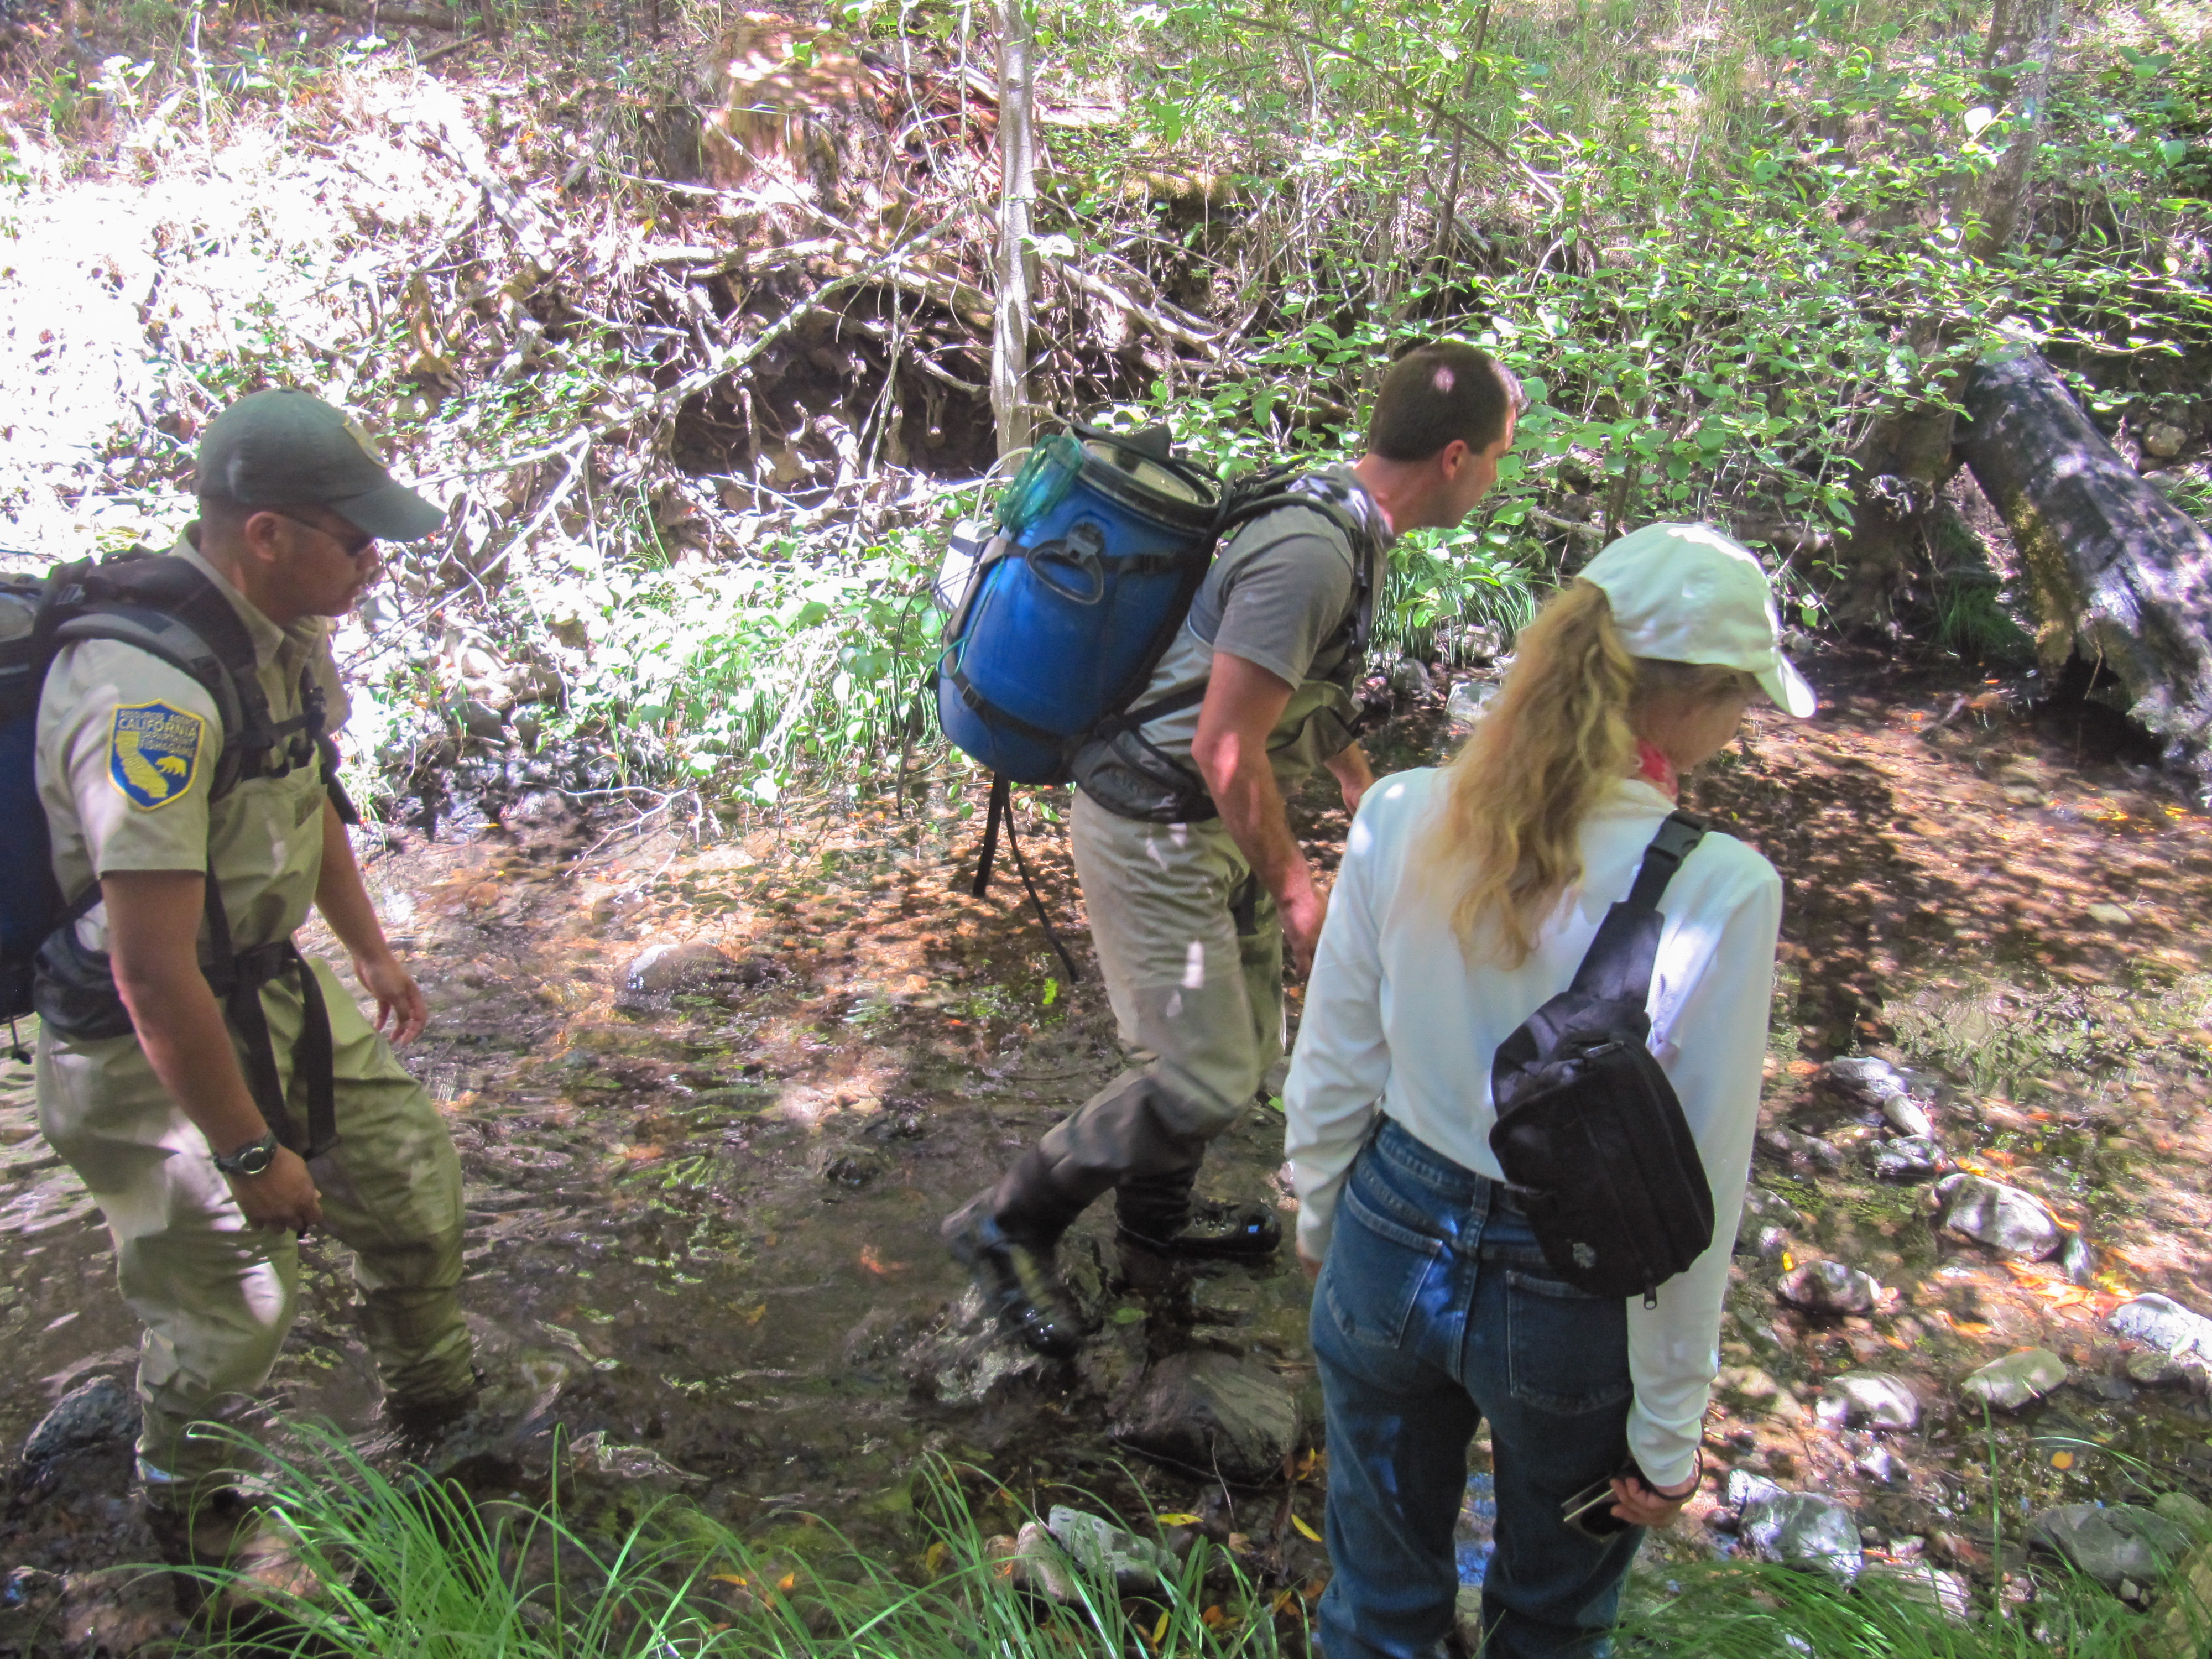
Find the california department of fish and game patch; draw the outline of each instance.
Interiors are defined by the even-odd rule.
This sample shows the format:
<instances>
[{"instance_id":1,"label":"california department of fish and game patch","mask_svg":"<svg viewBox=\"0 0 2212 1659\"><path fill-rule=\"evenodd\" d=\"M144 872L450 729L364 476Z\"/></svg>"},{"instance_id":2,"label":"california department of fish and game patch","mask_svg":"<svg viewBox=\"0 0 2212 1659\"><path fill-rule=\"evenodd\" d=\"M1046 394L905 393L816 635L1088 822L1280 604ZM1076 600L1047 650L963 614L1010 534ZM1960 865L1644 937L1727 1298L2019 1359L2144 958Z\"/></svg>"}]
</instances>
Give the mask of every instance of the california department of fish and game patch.
<instances>
[{"instance_id":1,"label":"california department of fish and game patch","mask_svg":"<svg viewBox=\"0 0 2212 1659\"><path fill-rule=\"evenodd\" d=\"M199 715L157 702L139 705L118 706L112 715L109 775L116 786L137 808L150 811L168 804L187 792L196 775L206 725Z\"/></svg>"}]
</instances>

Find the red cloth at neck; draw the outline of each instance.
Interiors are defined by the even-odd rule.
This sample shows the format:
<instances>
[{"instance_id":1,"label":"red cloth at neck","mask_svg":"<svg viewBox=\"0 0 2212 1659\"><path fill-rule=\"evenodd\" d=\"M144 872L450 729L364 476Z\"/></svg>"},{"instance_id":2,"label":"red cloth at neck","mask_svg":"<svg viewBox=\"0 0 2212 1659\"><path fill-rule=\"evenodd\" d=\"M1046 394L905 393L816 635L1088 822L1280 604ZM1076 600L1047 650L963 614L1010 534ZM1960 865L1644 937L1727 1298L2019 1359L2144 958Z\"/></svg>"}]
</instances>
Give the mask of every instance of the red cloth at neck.
<instances>
[{"instance_id":1,"label":"red cloth at neck","mask_svg":"<svg viewBox=\"0 0 2212 1659\"><path fill-rule=\"evenodd\" d=\"M1648 741L1640 738L1637 740L1638 775L1652 782L1672 799L1679 797L1679 777L1674 765L1665 754Z\"/></svg>"}]
</instances>

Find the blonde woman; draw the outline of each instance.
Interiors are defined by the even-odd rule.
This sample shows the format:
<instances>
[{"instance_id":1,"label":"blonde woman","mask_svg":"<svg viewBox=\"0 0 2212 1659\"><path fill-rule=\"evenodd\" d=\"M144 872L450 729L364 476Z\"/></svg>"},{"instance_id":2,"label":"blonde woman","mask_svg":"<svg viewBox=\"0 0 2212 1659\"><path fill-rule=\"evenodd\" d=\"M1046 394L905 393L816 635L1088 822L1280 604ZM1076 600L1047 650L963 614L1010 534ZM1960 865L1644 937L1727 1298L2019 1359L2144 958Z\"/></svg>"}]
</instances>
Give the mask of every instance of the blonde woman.
<instances>
[{"instance_id":1,"label":"blonde woman","mask_svg":"<svg viewBox=\"0 0 2212 1659\"><path fill-rule=\"evenodd\" d=\"M1481 1421L1490 1423L1498 1502L1497 1547L1482 1589L1486 1659L1529 1659L1601 1651L1643 1529L1673 1522L1697 1485L1699 1435L1755 1122L1781 899L1779 878L1760 854L1726 834L1708 834L1670 882L1650 1000L1652 1049L1678 1093L1715 1199L1712 1245L1647 1304L1585 1296L1551 1271L1490 1150L1492 1060L1505 1036L1571 981L1609 904L1625 896L1685 772L1725 745L1761 692L1794 717L1813 713L1814 696L1783 655L1771 589L1753 555L1710 526L1660 524L1613 542L1522 632L1513 667L1462 753L1448 768L1404 773L1370 788L1353 825L1318 952L1285 1097L1302 1262L1318 1280L1310 1322L1328 1409L1328 1540L1335 1572L1319 1613L1328 1659L1430 1659L1452 1627L1456 1588L1453 1529L1465 1488L1467 1443ZM1562 1504L1610 1480L1611 1499L1570 1525Z\"/></svg>"}]
</instances>

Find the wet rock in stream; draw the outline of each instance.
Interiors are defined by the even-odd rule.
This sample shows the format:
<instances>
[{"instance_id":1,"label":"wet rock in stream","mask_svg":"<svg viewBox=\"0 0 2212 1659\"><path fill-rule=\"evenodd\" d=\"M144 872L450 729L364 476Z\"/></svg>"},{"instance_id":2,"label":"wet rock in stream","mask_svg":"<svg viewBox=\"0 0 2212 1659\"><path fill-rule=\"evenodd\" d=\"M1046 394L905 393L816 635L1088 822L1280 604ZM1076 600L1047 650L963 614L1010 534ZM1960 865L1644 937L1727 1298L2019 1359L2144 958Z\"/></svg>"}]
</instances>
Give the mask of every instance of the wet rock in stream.
<instances>
[{"instance_id":1,"label":"wet rock in stream","mask_svg":"<svg viewBox=\"0 0 2212 1659\"><path fill-rule=\"evenodd\" d=\"M1732 1472L1727 1487L1728 1501L1738 1507L1737 1530L1747 1546L1759 1558L1788 1565L1827 1572L1847 1581L1857 1577L1864 1565L1858 1528L1851 1511L1842 1504L1817 1493L1786 1491L1771 1481L1739 1471Z\"/></svg>"},{"instance_id":2,"label":"wet rock in stream","mask_svg":"<svg viewBox=\"0 0 2212 1659\"><path fill-rule=\"evenodd\" d=\"M603 1429L575 1441L570 1449L571 1468L575 1474L629 1485L649 1485L674 1487L703 1483L707 1477L681 1468L647 1447L615 1443Z\"/></svg>"},{"instance_id":3,"label":"wet rock in stream","mask_svg":"<svg viewBox=\"0 0 2212 1659\"><path fill-rule=\"evenodd\" d=\"M2062 1229L2042 1201L2021 1189L1972 1175L1959 1174L1946 1177L1934 1189L1941 1207L1941 1225L2005 1255L2038 1261L2055 1253L2062 1241Z\"/></svg>"},{"instance_id":4,"label":"wet rock in stream","mask_svg":"<svg viewBox=\"0 0 2212 1659\"><path fill-rule=\"evenodd\" d=\"M2068 1373L2063 1361L2045 1348L2024 1348L1984 1365L1967 1376L1960 1385L1963 1394L2000 1410L2016 1410L2065 1383Z\"/></svg>"},{"instance_id":5,"label":"wet rock in stream","mask_svg":"<svg viewBox=\"0 0 2212 1659\"><path fill-rule=\"evenodd\" d=\"M1886 1099L1911 1094L1910 1085L1903 1073L1888 1061L1875 1057L1850 1056L1831 1059L1822 1069L1826 1078L1844 1093L1865 1103L1877 1105Z\"/></svg>"},{"instance_id":6,"label":"wet rock in stream","mask_svg":"<svg viewBox=\"0 0 2212 1659\"><path fill-rule=\"evenodd\" d=\"M0 1654L41 1659L107 1659L112 1655L159 1656L172 1652L184 1631L170 1575L130 1565L60 1575L20 1565L0 1580Z\"/></svg>"},{"instance_id":7,"label":"wet rock in stream","mask_svg":"<svg viewBox=\"0 0 2212 1659\"><path fill-rule=\"evenodd\" d=\"M634 1013L666 1012L675 994L738 981L745 967L710 940L680 941L651 945L623 969L621 985L615 1000L617 1009Z\"/></svg>"},{"instance_id":8,"label":"wet rock in stream","mask_svg":"<svg viewBox=\"0 0 2212 1659\"><path fill-rule=\"evenodd\" d=\"M2086 1239L2078 1232L2067 1232L2053 1260L2069 1283L2084 1289L2094 1287L2096 1280L2096 1257Z\"/></svg>"},{"instance_id":9,"label":"wet rock in stream","mask_svg":"<svg viewBox=\"0 0 2212 1659\"><path fill-rule=\"evenodd\" d=\"M1906 1600L1941 1611L1949 1621L1968 1623L1975 1614L1973 1590L1968 1580L1959 1573L1942 1570L1923 1559L1896 1562L1868 1562L1863 1571L1863 1581L1879 1583Z\"/></svg>"},{"instance_id":10,"label":"wet rock in stream","mask_svg":"<svg viewBox=\"0 0 2212 1659\"><path fill-rule=\"evenodd\" d=\"M23 1444L21 1456L25 1465L35 1464L87 1446L135 1439L140 1427L140 1410L134 1391L112 1376L99 1376L74 1388L34 1426Z\"/></svg>"},{"instance_id":11,"label":"wet rock in stream","mask_svg":"<svg viewBox=\"0 0 2212 1659\"><path fill-rule=\"evenodd\" d=\"M1778 1195L1755 1185L1747 1188L1738 1227L1735 1249L1737 1254L1770 1255L1764 1242L1768 1234L1778 1233L1786 1237L1789 1231L1801 1224L1802 1218L1794 1206Z\"/></svg>"},{"instance_id":12,"label":"wet rock in stream","mask_svg":"<svg viewBox=\"0 0 2212 1659\"><path fill-rule=\"evenodd\" d=\"M1097 1578L1109 1578L1123 1594L1142 1594L1158 1590L1164 1577L1173 1577L1179 1565L1174 1554L1164 1547L1115 1526L1098 1516L1064 1505L1054 1505L1048 1512L1045 1528L1074 1562Z\"/></svg>"},{"instance_id":13,"label":"wet rock in stream","mask_svg":"<svg viewBox=\"0 0 2212 1659\"><path fill-rule=\"evenodd\" d=\"M2105 1323L2114 1334L2142 1343L2172 1360L2191 1358L2212 1361L2212 1321L2165 1296L2152 1293L2140 1296L2113 1310Z\"/></svg>"},{"instance_id":14,"label":"wet rock in stream","mask_svg":"<svg viewBox=\"0 0 2212 1659\"><path fill-rule=\"evenodd\" d=\"M1206 1351L1193 1351L1170 1355L1148 1369L1131 1401L1116 1415L1112 1432L1115 1440L1150 1459L1202 1475L1213 1475L1233 1486L1262 1486L1280 1477L1285 1461L1296 1444L1299 1424L1297 1397L1290 1384L1278 1373L1250 1359Z\"/></svg>"},{"instance_id":15,"label":"wet rock in stream","mask_svg":"<svg viewBox=\"0 0 2212 1659\"><path fill-rule=\"evenodd\" d=\"M1928 1137L1934 1133L1926 1097L1916 1092L1906 1075L1884 1060L1865 1057L1847 1057L1830 1060L1823 1070L1826 1079L1856 1106L1878 1111L1892 1127L1907 1137Z\"/></svg>"},{"instance_id":16,"label":"wet rock in stream","mask_svg":"<svg viewBox=\"0 0 2212 1659\"><path fill-rule=\"evenodd\" d=\"M1861 1454L1854 1461L1853 1467L1859 1473L1879 1484L1888 1485L1910 1480L1910 1471L1887 1447L1877 1443Z\"/></svg>"},{"instance_id":17,"label":"wet rock in stream","mask_svg":"<svg viewBox=\"0 0 2212 1659\"><path fill-rule=\"evenodd\" d=\"M1778 1127L1764 1130L1759 1137L1760 1147L1778 1158L1793 1176L1804 1180L1841 1172L1844 1163L1843 1150L1826 1139Z\"/></svg>"},{"instance_id":18,"label":"wet rock in stream","mask_svg":"<svg viewBox=\"0 0 2212 1659\"><path fill-rule=\"evenodd\" d=\"M1857 1370L1838 1374L1826 1384L1816 1412L1823 1422L1901 1430L1913 1429L1919 1419L1921 1405L1905 1381L1887 1372Z\"/></svg>"},{"instance_id":19,"label":"wet rock in stream","mask_svg":"<svg viewBox=\"0 0 2212 1659\"><path fill-rule=\"evenodd\" d=\"M1778 1288L1783 1297L1796 1305L1817 1312L1863 1315L1873 1311L1881 1287L1870 1275L1833 1261L1808 1261L1784 1276Z\"/></svg>"},{"instance_id":20,"label":"wet rock in stream","mask_svg":"<svg viewBox=\"0 0 2212 1659\"><path fill-rule=\"evenodd\" d=\"M2191 1534L2185 1527L2152 1509L2124 1504L2105 1506L2093 1502L2062 1505L2036 1515L2028 1523L2027 1540L2031 1551L2057 1557L2108 1589L2118 1594L2127 1583L2145 1588L2154 1584L2189 1547Z\"/></svg>"},{"instance_id":21,"label":"wet rock in stream","mask_svg":"<svg viewBox=\"0 0 2212 1659\"><path fill-rule=\"evenodd\" d=\"M1869 1150L1873 1170L1878 1179L1899 1183L1911 1183L1942 1176L1949 1167L1949 1160L1942 1146L1930 1137L1909 1135L1872 1144Z\"/></svg>"}]
</instances>

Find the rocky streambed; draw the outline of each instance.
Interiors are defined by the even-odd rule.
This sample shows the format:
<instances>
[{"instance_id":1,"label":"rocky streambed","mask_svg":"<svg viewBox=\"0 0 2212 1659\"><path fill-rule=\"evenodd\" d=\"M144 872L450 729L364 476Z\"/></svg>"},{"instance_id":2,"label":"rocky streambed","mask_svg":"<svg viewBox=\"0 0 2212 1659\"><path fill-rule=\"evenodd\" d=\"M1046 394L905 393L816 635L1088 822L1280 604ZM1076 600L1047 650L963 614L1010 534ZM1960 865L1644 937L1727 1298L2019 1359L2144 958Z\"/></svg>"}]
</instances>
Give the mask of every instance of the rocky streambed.
<instances>
[{"instance_id":1,"label":"rocky streambed","mask_svg":"<svg viewBox=\"0 0 2212 1659\"><path fill-rule=\"evenodd\" d=\"M1026 811L1024 844L1086 980L1070 985L1011 881L966 895L981 790L935 769L898 799L829 802L780 826L613 838L551 789L473 840L402 832L364 845L371 885L435 1013L413 1060L447 1112L469 1177L471 1315L499 1404L455 1466L482 1492L542 1495L558 1465L580 1501L659 1483L756 1537L802 1544L817 1514L868 1549L920 1563L917 1478L932 1452L968 1468L967 1498L1011 1550L1058 1504L1175 1540L1205 1532L1298 1604L1319 1591L1325 1469L1300 1279L1290 1264L1182 1273L1122 1255L1096 1217L1069 1241L1070 1273L1098 1328L1075 1363L1047 1366L995 1339L935 1237L934 1223L1121 1064L1049 796ZM2080 714L2021 711L1956 676L1835 655L1814 665L1828 708L1811 726L1765 720L1694 781L1690 799L1762 847L1790 883L1765 1111L1708 1435L1713 1479L1651 1561L1735 1551L1925 1575L1936 1593L1986 1599L1999 1574L2093 1554L2118 1524L2112 1593L2152 1603L2175 1539L2119 1504L2187 1531L2212 1486L2212 1409L2199 1327L2212 1230L2205 1176L2212 826ZM15 1361L0 1386L0 1437L21 1449L0 1532L0 1650L38 1640L119 1651L162 1638L174 1615L113 1568L153 1554L125 1500L131 1328L94 1210L35 1136L27 1073L13 1069L0 1100L0 1230L10 1234L0 1327ZM343 1250L308 1241L301 1318L276 1378L283 1412L325 1419L378 1448L377 1391L354 1322ZM1282 1203L1279 1117L1256 1104L1208 1160L1209 1191ZM1445 742L1439 687L1385 734L1385 760L1415 764ZM1488 1463L1478 1443L1462 1537L1469 1581L1487 1560ZM1317 788L1296 810L1317 858L1333 864L1344 819ZM38 1428L72 1394L74 1418Z\"/></svg>"}]
</instances>

